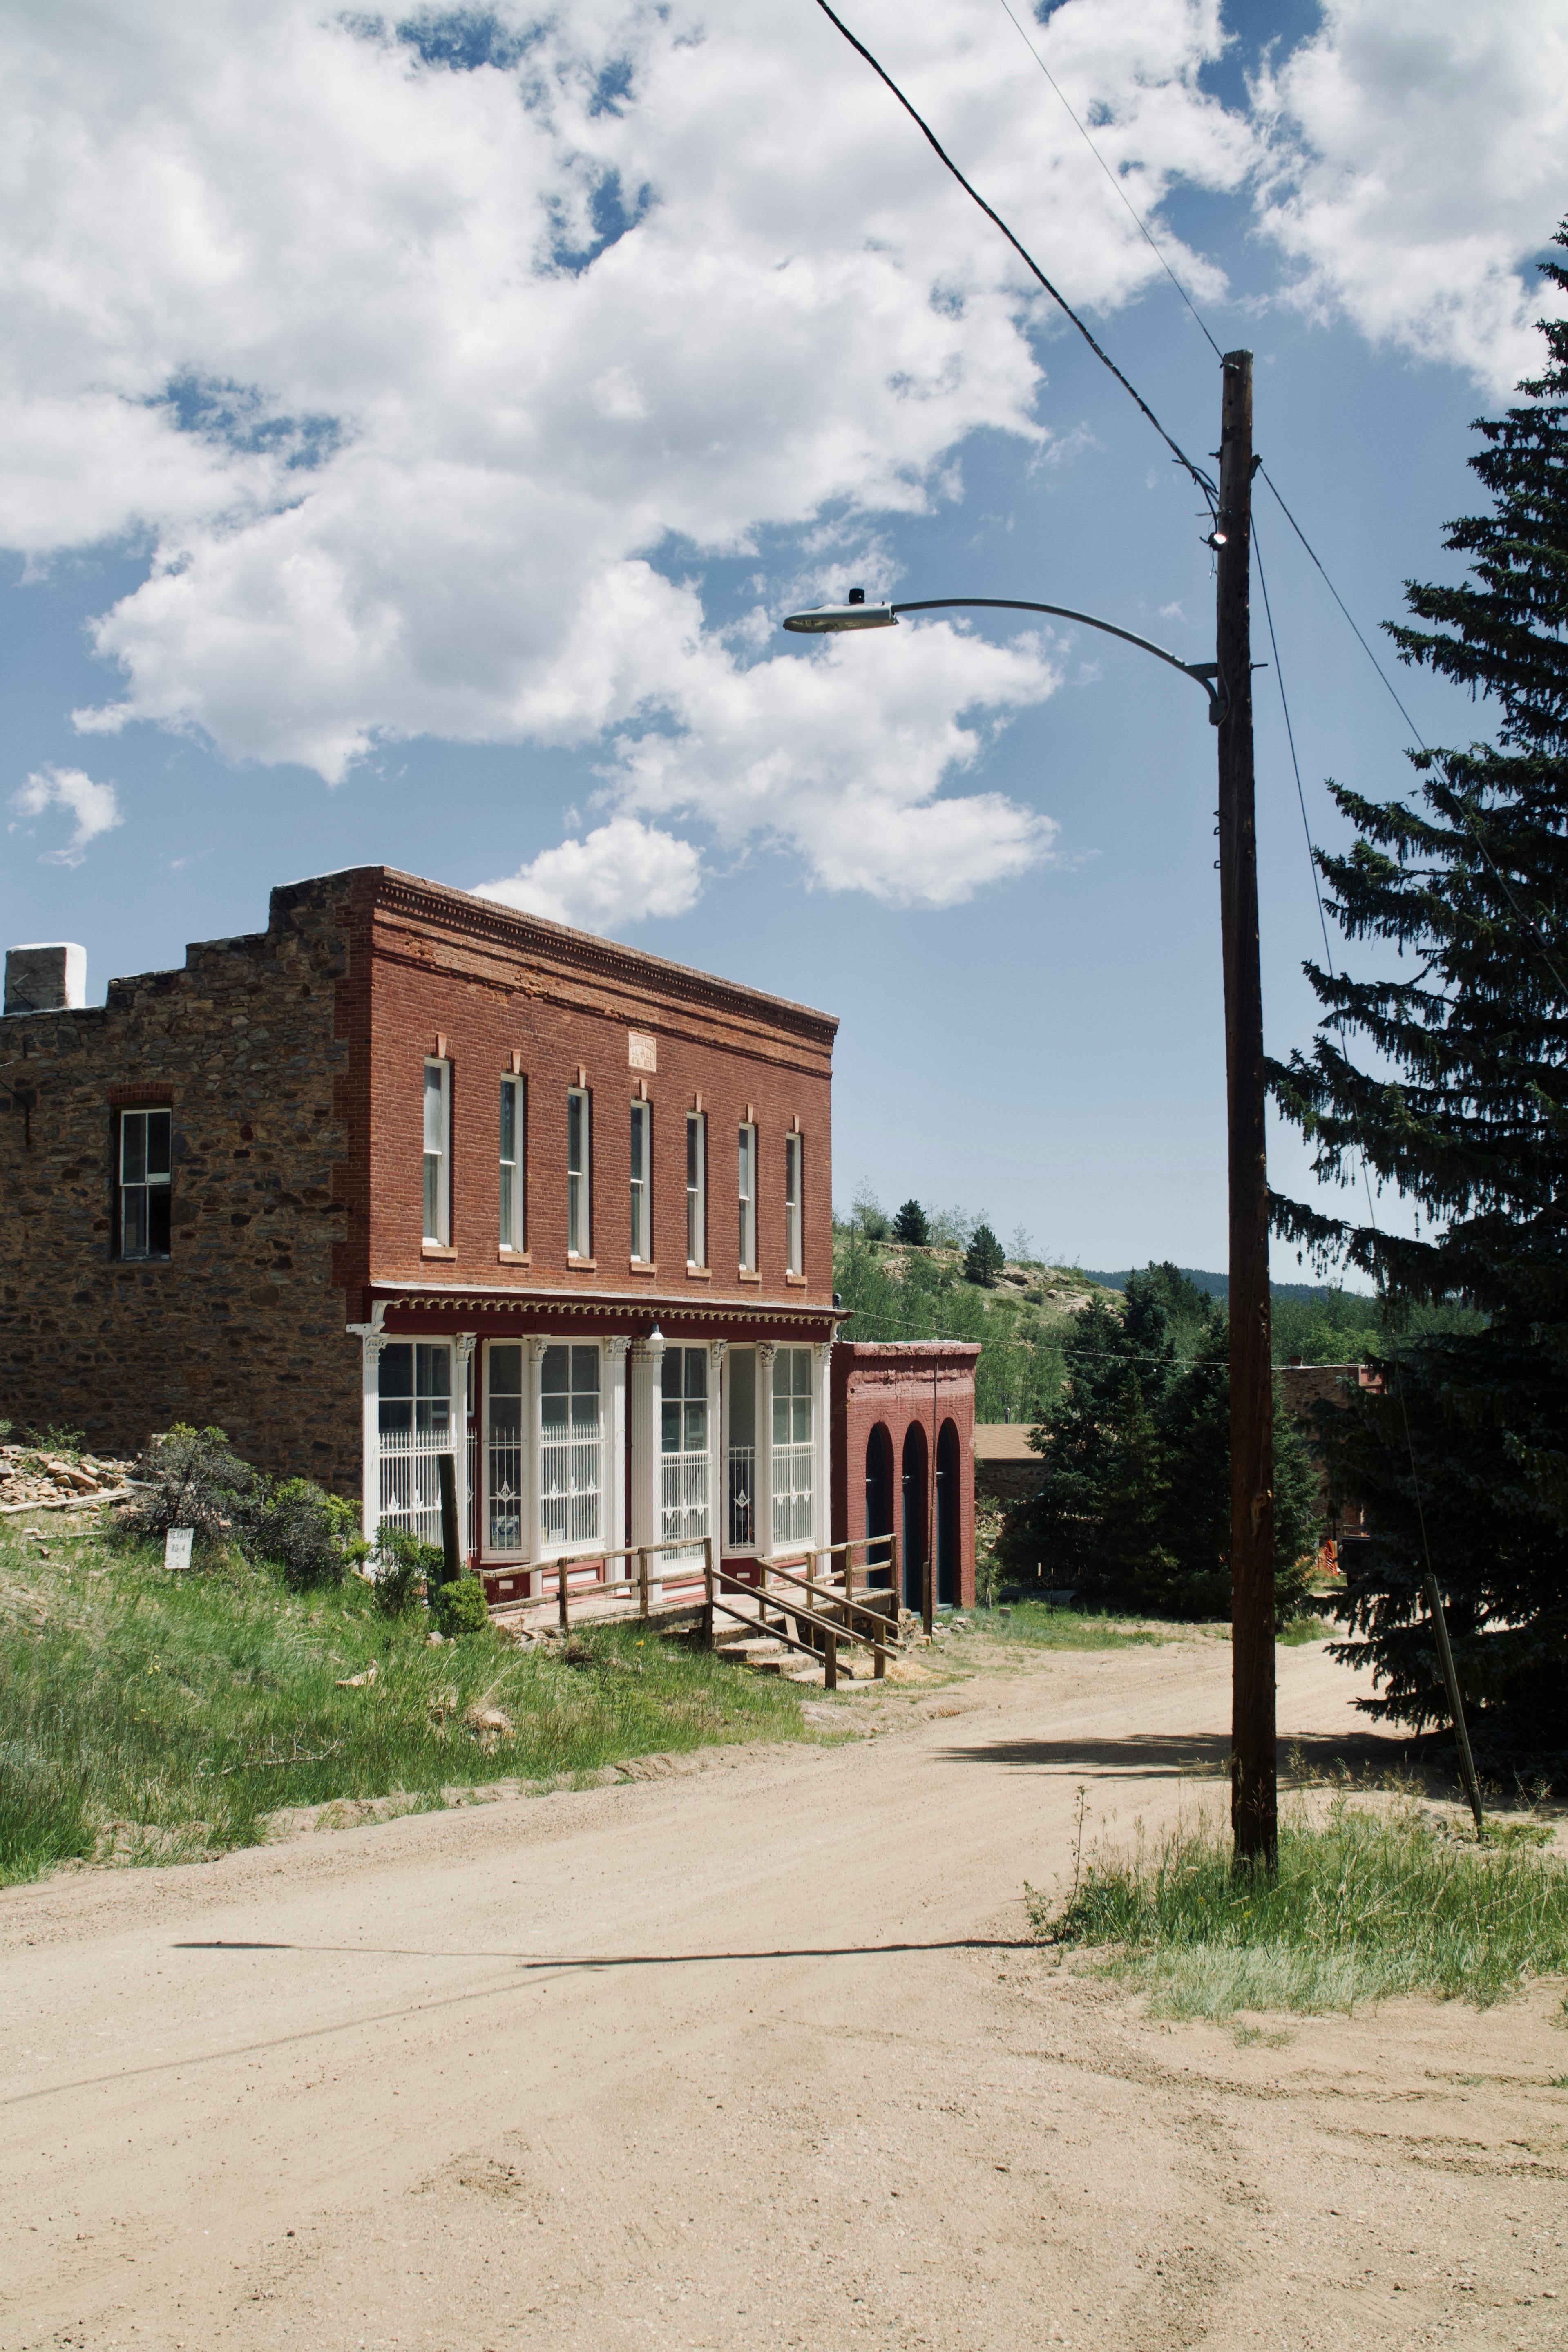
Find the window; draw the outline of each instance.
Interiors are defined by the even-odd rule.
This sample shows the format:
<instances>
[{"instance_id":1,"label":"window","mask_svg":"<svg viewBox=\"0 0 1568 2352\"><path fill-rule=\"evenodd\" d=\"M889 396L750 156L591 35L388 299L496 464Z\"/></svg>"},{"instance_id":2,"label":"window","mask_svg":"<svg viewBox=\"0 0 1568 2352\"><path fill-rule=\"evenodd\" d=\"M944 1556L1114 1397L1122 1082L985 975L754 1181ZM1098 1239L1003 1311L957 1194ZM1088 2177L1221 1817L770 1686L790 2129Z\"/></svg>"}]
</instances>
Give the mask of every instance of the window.
<instances>
[{"instance_id":1,"label":"window","mask_svg":"<svg viewBox=\"0 0 1568 2352\"><path fill-rule=\"evenodd\" d=\"M523 1532L524 1453L523 1443L523 1352L521 1345L491 1344L488 1350L487 1409L488 1412L487 1447L488 1552L520 1556L524 1549Z\"/></svg>"},{"instance_id":2,"label":"window","mask_svg":"<svg viewBox=\"0 0 1568 2352\"><path fill-rule=\"evenodd\" d=\"M568 1117L568 1254L587 1258L591 1254L591 1138L590 1097L584 1088L569 1089L567 1100Z\"/></svg>"},{"instance_id":3,"label":"window","mask_svg":"<svg viewBox=\"0 0 1568 2352\"><path fill-rule=\"evenodd\" d=\"M662 1361L661 1497L661 1542L700 1543L710 1530L709 1352L705 1347L667 1347Z\"/></svg>"},{"instance_id":4,"label":"window","mask_svg":"<svg viewBox=\"0 0 1568 2352\"><path fill-rule=\"evenodd\" d=\"M755 1171L756 1151L756 1130L753 1124L741 1125L739 1131L739 1265L743 1271L754 1271L756 1267Z\"/></svg>"},{"instance_id":5,"label":"window","mask_svg":"<svg viewBox=\"0 0 1568 2352\"><path fill-rule=\"evenodd\" d=\"M380 1454L379 1522L409 1530L426 1542L442 1541L438 1457L453 1451L450 1381L452 1351L447 1343L390 1342L382 1348L378 1369Z\"/></svg>"},{"instance_id":6,"label":"window","mask_svg":"<svg viewBox=\"0 0 1568 2352\"><path fill-rule=\"evenodd\" d=\"M728 1518L728 1545L731 1549L753 1547L755 1540L756 1349L752 1347L731 1348L728 1354L729 1385L727 1421L728 1446L727 1469Z\"/></svg>"},{"instance_id":7,"label":"window","mask_svg":"<svg viewBox=\"0 0 1568 2352\"><path fill-rule=\"evenodd\" d=\"M652 1261L651 1194L651 1105L641 1100L631 1103L630 1116L630 1258L636 1262Z\"/></svg>"},{"instance_id":8,"label":"window","mask_svg":"<svg viewBox=\"0 0 1568 2352\"><path fill-rule=\"evenodd\" d=\"M706 1267L706 1118L700 1112L689 1114L687 1121L687 1259L689 1265Z\"/></svg>"},{"instance_id":9,"label":"window","mask_svg":"<svg viewBox=\"0 0 1568 2352\"><path fill-rule=\"evenodd\" d=\"M804 1138L797 1132L785 1137L785 1201L787 1271L797 1275L803 1272L803 1230L802 1209Z\"/></svg>"},{"instance_id":10,"label":"window","mask_svg":"<svg viewBox=\"0 0 1568 2352\"><path fill-rule=\"evenodd\" d=\"M126 1260L166 1259L170 1255L172 1112L168 1109L124 1110L120 1115L119 1194L120 1205L120 1255Z\"/></svg>"},{"instance_id":11,"label":"window","mask_svg":"<svg viewBox=\"0 0 1568 2352\"><path fill-rule=\"evenodd\" d=\"M814 1465L812 1371L812 1350L802 1348L779 1348L774 1360L773 1392L773 1547L812 1540Z\"/></svg>"},{"instance_id":12,"label":"window","mask_svg":"<svg viewBox=\"0 0 1568 2352\"><path fill-rule=\"evenodd\" d=\"M524 1181L526 1118L524 1080L513 1075L500 1079L499 1139L500 1210L499 1239L500 1248L521 1252L526 1246Z\"/></svg>"},{"instance_id":13,"label":"window","mask_svg":"<svg viewBox=\"0 0 1568 2352\"><path fill-rule=\"evenodd\" d=\"M447 1246L450 1240L450 1062L431 1058L424 1064L424 1239L429 1243Z\"/></svg>"},{"instance_id":14,"label":"window","mask_svg":"<svg viewBox=\"0 0 1568 2352\"><path fill-rule=\"evenodd\" d=\"M541 1527L544 1545L569 1549L599 1539L602 1447L599 1349L595 1344L547 1346L541 1363Z\"/></svg>"}]
</instances>

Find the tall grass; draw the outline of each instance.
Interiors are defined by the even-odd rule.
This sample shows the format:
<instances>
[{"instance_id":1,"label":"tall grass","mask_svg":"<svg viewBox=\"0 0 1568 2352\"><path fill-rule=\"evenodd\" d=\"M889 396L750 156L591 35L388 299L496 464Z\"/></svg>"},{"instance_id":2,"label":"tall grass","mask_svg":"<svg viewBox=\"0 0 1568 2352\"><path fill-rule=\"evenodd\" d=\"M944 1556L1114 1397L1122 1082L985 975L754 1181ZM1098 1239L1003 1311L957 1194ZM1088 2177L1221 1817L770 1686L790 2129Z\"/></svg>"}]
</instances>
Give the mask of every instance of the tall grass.
<instances>
[{"instance_id":1,"label":"tall grass","mask_svg":"<svg viewBox=\"0 0 1568 2352\"><path fill-rule=\"evenodd\" d=\"M969 1616L968 1632L981 1640L1048 1649L1097 1650L1155 1644L1191 1633L1188 1624L1156 1625L1089 1612L1080 1612L1026 1600L992 1608L978 1608Z\"/></svg>"},{"instance_id":2,"label":"tall grass","mask_svg":"<svg viewBox=\"0 0 1568 2352\"><path fill-rule=\"evenodd\" d=\"M1395 1994L1423 1992L1490 2006L1540 1975L1568 1970L1568 1868L1559 1855L1540 1852L1528 1824L1480 1844L1457 1835L1406 1799L1382 1811L1338 1796L1321 1825L1299 1811L1281 1823L1278 1875L1235 1872L1225 1834L1214 1822L1179 1828L1151 1852L1092 1856L1059 1908L1031 1894L1035 1929L1046 1942L1089 1948L1098 1966L1147 1991L1155 2013L1224 2019L1241 2010L1339 2011Z\"/></svg>"},{"instance_id":3,"label":"tall grass","mask_svg":"<svg viewBox=\"0 0 1568 2352\"><path fill-rule=\"evenodd\" d=\"M398 1794L437 1804L443 1790L515 1776L531 1781L581 1775L639 1755L751 1738L804 1736L799 1693L628 1625L578 1633L565 1649L518 1649L489 1632L430 1648L426 1612L400 1621L381 1616L360 1579L318 1593L289 1594L271 1574L238 1566L171 1577L157 1560L55 1538L44 1560L0 1539L0 1884L30 1878L61 1862L95 1856L147 1863L188 1859L260 1841L274 1809ZM499 1712L510 1728L469 1726L469 1710ZM373 1684L339 1686L374 1665Z\"/></svg>"}]
</instances>

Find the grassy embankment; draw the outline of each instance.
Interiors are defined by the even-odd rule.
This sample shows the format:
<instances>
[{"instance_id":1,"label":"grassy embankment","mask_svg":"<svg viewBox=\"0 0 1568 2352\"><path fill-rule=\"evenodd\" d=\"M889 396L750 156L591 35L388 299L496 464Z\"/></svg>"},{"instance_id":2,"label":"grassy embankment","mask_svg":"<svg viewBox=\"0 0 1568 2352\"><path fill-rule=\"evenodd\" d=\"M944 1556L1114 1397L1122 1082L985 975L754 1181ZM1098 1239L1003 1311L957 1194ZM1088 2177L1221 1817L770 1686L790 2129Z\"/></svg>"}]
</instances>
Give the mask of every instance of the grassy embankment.
<instances>
[{"instance_id":1,"label":"grassy embankment","mask_svg":"<svg viewBox=\"0 0 1568 2352\"><path fill-rule=\"evenodd\" d=\"M1338 1795L1321 1822L1293 1808L1281 1824L1277 1877L1234 1872L1227 1837L1216 1822L1178 1830L1152 1850L1090 1854L1061 1905L1030 1893L1035 1928L1046 1943L1083 1949L1092 1967L1146 1993L1155 2014L1226 2019L1241 2011L1333 2011L1403 1993L1426 1993L1489 2005L1542 1976L1568 1971L1568 1863L1539 1849L1552 1832L1531 1821L1501 1824L1481 1843L1405 1798L1382 1809Z\"/></svg>"},{"instance_id":2,"label":"grassy embankment","mask_svg":"<svg viewBox=\"0 0 1568 2352\"><path fill-rule=\"evenodd\" d=\"M441 1805L444 1792L510 1777L547 1783L646 1755L742 1740L806 1737L798 1693L627 1625L574 1635L568 1645L521 1649L489 1632L432 1648L426 1612L393 1621L379 1613L361 1579L312 1593L288 1593L274 1575L238 1563L171 1577L159 1559L61 1534L56 1522L46 1559L12 1535L0 1536L0 1884L30 1878L63 1861L89 1858L149 1863L190 1860L260 1841L274 1809L401 1794L425 1810ZM505 1727L469 1722L485 1710L505 1718ZM374 1666L374 1683L340 1687Z\"/></svg>"}]
</instances>

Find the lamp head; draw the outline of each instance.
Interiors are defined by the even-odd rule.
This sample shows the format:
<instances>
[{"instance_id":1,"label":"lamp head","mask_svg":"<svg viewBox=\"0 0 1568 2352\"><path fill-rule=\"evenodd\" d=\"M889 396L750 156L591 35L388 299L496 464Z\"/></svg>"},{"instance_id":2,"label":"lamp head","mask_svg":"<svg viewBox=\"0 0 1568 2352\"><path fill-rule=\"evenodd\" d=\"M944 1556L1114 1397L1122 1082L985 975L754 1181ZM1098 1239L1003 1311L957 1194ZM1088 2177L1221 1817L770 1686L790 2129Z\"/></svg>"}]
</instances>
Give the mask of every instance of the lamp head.
<instances>
[{"instance_id":1,"label":"lamp head","mask_svg":"<svg viewBox=\"0 0 1568 2352\"><path fill-rule=\"evenodd\" d=\"M863 588L851 588L845 605L822 607L787 616L782 625L789 632L816 634L897 625L897 614L891 604L868 604Z\"/></svg>"}]
</instances>

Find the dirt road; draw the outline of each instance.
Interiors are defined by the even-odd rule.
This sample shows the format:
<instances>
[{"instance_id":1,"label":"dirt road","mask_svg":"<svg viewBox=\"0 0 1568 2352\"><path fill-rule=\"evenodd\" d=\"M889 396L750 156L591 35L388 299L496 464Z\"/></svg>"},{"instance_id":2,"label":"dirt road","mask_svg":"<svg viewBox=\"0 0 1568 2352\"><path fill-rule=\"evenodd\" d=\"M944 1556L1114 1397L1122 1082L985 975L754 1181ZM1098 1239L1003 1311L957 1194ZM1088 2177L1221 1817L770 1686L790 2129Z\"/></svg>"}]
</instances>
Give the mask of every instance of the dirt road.
<instances>
[{"instance_id":1,"label":"dirt road","mask_svg":"<svg viewBox=\"0 0 1568 2352\"><path fill-rule=\"evenodd\" d=\"M1180 1766L1223 1752L1230 1653L1197 1641L1121 1654L1049 1656L1027 1672L871 1702L882 1729L847 1747L730 1753L682 1775L307 1836L205 1867L75 1874L0 1897L5 2017L0 2341L7 2347L438 2347L438 2352L883 2347L998 2352L1059 2344L1111 2352L1457 2345L1561 2349L1568 2341L1568 2089L1560 1987L1490 2014L1407 2002L1366 2018L1298 2021L1278 2044L1205 2026L1166 2028L1026 1948L1022 1885L1070 1868L1076 1788L1087 1783L1095 1821L1159 1824L1195 1796ZM1312 1748L1360 1737L1350 1678L1314 1647L1280 1654L1280 1725Z\"/></svg>"}]
</instances>

